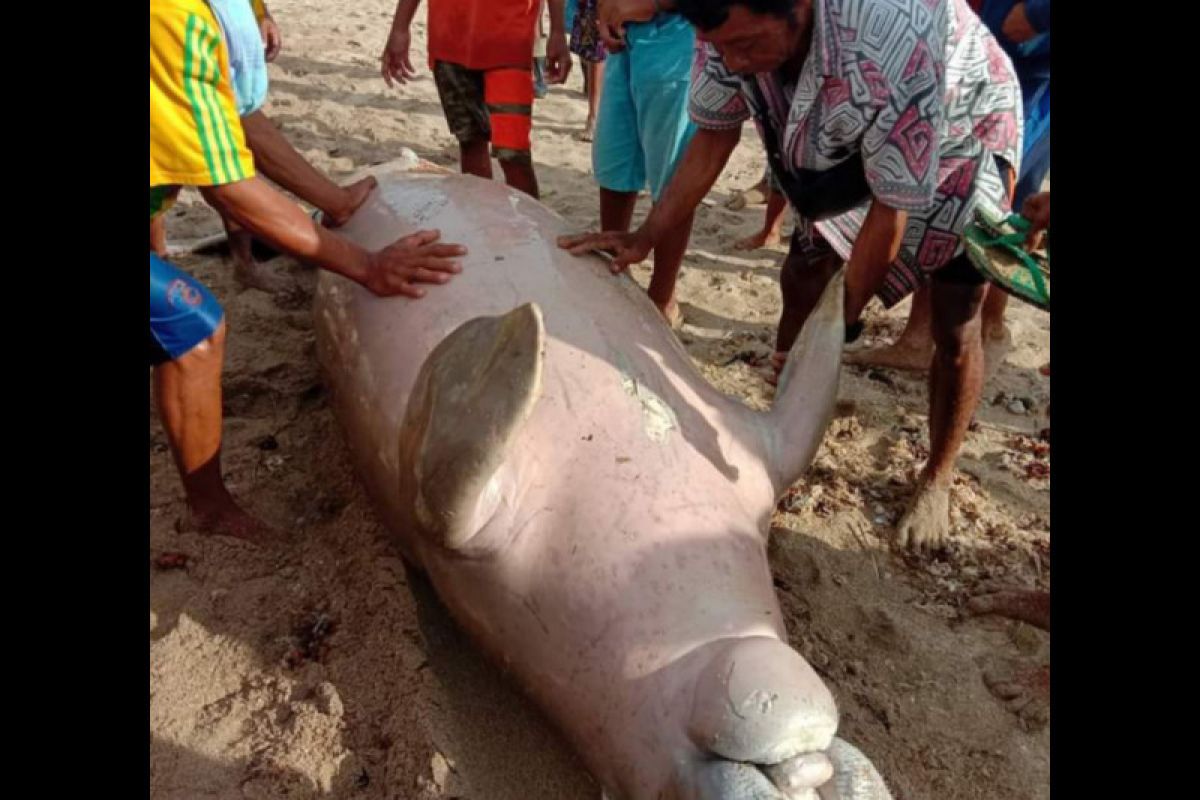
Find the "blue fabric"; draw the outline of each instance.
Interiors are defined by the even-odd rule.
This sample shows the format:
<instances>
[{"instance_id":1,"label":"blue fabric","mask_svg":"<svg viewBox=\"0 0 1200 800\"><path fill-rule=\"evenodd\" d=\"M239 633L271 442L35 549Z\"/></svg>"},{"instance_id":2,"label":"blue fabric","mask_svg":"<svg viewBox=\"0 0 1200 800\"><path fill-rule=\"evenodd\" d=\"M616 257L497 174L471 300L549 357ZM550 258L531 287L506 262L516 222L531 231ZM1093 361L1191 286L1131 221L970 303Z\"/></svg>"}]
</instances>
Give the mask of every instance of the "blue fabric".
<instances>
[{"instance_id":1,"label":"blue fabric","mask_svg":"<svg viewBox=\"0 0 1200 800\"><path fill-rule=\"evenodd\" d=\"M235 92L238 115L244 116L259 110L265 102L269 84L263 40L250 0L207 0L222 29L224 42L228 51L232 84Z\"/></svg>"},{"instance_id":2,"label":"blue fabric","mask_svg":"<svg viewBox=\"0 0 1200 800\"><path fill-rule=\"evenodd\" d=\"M1014 208L1017 212L1026 197L1039 192L1050 167L1050 0L1025 0L1025 10L1030 23L1039 34L1026 42L1018 44L1007 39L1002 31L1004 21L1012 9L1022 0L985 0L980 10L980 17L1009 55L1019 80L1023 95L1024 127L1022 162L1014 195Z\"/></svg>"},{"instance_id":3,"label":"blue fabric","mask_svg":"<svg viewBox=\"0 0 1200 800\"><path fill-rule=\"evenodd\" d=\"M569 37L573 28L575 18L580 0L564 0L564 30Z\"/></svg>"},{"instance_id":4,"label":"blue fabric","mask_svg":"<svg viewBox=\"0 0 1200 800\"><path fill-rule=\"evenodd\" d=\"M663 13L644 23L629 23L625 26L627 47L618 53L610 53L607 59L593 146L593 170L599 186L613 191L637 192L649 185L652 198L657 202L696 129L688 113L688 94L695 37L692 27L679 15Z\"/></svg>"},{"instance_id":5,"label":"blue fabric","mask_svg":"<svg viewBox=\"0 0 1200 800\"><path fill-rule=\"evenodd\" d=\"M224 312L218 301L203 284L150 252L150 325L150 359L151 365L180 358L199 344L211 337L223 320Z\"/></svg>"},{"instance_id":6,"label":"blue fabric","mask_svg":"<svg viewBox=\"0 0 1200 800\"><path fill-rule=\"evenodd\" d=\"M1004 20L1020 0L985 0L980 10L980 17L1000 43L1012 61L1019 80L1023 88L1032 93L1037 85L1050 80L1050 57L1051 35L1048 24L1044 29L1038 29L1039 22L1049 22L1049 0L1033 3L1026 1L1026 13L1035 29L1042 32L1030 40L1020 44L1012 42L1005 37L1002 31Z\"/></svg>"},{"instance_id":7,"label":"blue fabric","mask_svg":"<svg viewBox=\"0 0 1200 800\"><path fill-rule=\"evenodd\" d=\"M1026 0L1026 15L1034 29L1040 32L1048 33L1051 25L1050 16L1050 0Z\"/></svg>"}]
</instances>

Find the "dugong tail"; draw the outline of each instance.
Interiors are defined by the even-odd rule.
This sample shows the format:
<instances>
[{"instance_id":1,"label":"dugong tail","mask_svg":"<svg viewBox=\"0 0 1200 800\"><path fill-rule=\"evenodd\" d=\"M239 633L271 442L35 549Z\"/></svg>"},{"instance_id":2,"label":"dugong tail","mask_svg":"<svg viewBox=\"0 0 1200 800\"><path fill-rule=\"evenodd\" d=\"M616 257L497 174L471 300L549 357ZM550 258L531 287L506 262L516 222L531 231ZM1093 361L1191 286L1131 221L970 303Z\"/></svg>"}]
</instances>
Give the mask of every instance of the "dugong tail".
<instances>
[{"instance_id":1,"label":"dugong tail","mask_svg":"<svg viewBox=\"0 0 1200 800\"><path fill-rule=\"evenodd\" d=\"M808 318L790 351L779 381L776 398L764 429L765 445L769 473L777 496L798 479L811 463L830 423L836 401L845 331L843 310L844 268L831 279L818 304Z\"/></svg>"}]
</instances>

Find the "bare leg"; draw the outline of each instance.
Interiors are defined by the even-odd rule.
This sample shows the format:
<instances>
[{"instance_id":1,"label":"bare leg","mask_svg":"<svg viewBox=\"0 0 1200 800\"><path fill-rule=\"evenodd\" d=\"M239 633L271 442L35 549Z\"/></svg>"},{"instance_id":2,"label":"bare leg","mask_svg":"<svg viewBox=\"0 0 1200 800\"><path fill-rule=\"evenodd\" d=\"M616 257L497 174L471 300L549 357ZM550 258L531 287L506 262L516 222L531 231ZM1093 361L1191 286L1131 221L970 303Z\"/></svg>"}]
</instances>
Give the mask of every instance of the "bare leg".
<instances>
[{"instance_id":1,"label":"bare leg","mask_svg":"<svg viewBox=\"0 0 1200 800\"><path fill-rule=\"evenodd\" d=\"M604 63L584 61L585 92L587 93L588 113L585 129L580 133L578 138L583 141L592 141L603 82Z\"/></svg>"},{"instance_id":2,"label":"bare leg","mask_svg":"<svg viewBox=\"0 0 1200 800\"><path fill-rule=\"evenodd\" d=\"M787 355L808 316L816 306L824 289L841 264L840 259L833 253L813 261L796 251L793 246L781 266L780 281L783 308L777 330L776 349L769 360L771 371L765 378L768 383L776 385L786 361Z\"/></svg>"},{"instance_id":3,"label":"bare leg","mask_svg":"<svg viewBox=\"0 0 1200 800\"><path fill-rule=\"evenodd\" d=\"M1004 317L1009 295L998 287L990 285L984 301L982 312L981 334L985 357L985 382L994 375L1003 361L1005 356L1012 346L1011 334L1004 322Z\"/></svg>"},{"instance_id":4,"label":"bare leg","mask_svg":"<svg viewBox=\"0 0 1200 800\"><path fill-rule=\"evenodd\" d=\"M732 210L740 210L750 205L757 205L767 201L770 193L769 180L769 172L765 171L759 182L749 188L735 192L726 203L726 207Z\"/></svg>"},{"instance_id":5,"label":"bare leg","mask_svg":"<svg viewBox=\"0 0 1200 800\"><path fill-rule=\"evenodd\" d=\"M675 228L658 242L653 252L654 265L648 291L648 295L671 325L675 326L681 319L681 313L675 300L675 289L677 278L689 240L694 215L690 213L686 220Z\"/></svg>"},{"instance_id":6,"label":"bare leg","mask_svg":"<svg viewBox=\"0 0 1200 800\"><path fill-rule=\"evenodd\" d=\"M492 166L489 151L489 143L485 140L476 140L468 142L460 142L460 165L462 173L473 175L489 180L493 177Z\"/></svg>"},{"instance_id":7,"label":"bare leg","mask_svg":"<svg viewBox=\"0 0 1200 800\"><path fill-rule=\"evenodd\" d=\"M165 227L165 214L161 214L150 219L150 232L149 236L150 244L149 250L162 258L166 258L167 254L167 249Z\"/></svg>"},{"instance_id":8,"label":"bare leg","mask_svg":"<svg viewBox=\"0 0 1200 800\"><path fill-rule=\"evenodd\" d=\"M926 285L917 289L913 297L910 313L903 332L896 342L888 346L847 353L844 359L846 363L919 371L928 370L933 358L934 346L931 325L930 288Z\"/></svg>"},{"instance_id":9,"label":"bare leg","mask_svg":"<svg viewBox=\"0 0 1200 800\"><path fill-rule=\"evenodd\" d=\"M777 333L776 351L786 354L792 346L808 316L816 306L826 286L841 264L837 255L832 253L811 261L793 248L782 265L780 279L783 305Z\"/></svg>"},{"instance_id":10,"label":"bare leg","mask_svg":"<svg viewBox=\"0 0 1200 800\"><path fill-rule=\"evenodd\" d=\"M994 614L1029 623L1046 631L1050 631L1050 596L1048 592L1029 590L1008 590L988 593L971 598L968 602L968 608L973 615Z\"/></svg>"},{"instance_id":11,"label":"bare leg","mask_svg":"<svg viewBox=\"0 0 1200 800\"><path fill-rule=\"evenodd\" d=\"M253 236L234 221L223 217L227 237L234 262L235 278L244 287L257 289L270 293L286 292L292 285L287 279L272 272L267 264L260 264L255 261L252 252Z\"/></svg>"},{"instance_id":12,"label":"bare leg","mask_svg":"<svg viewBox=\"0 0 1200 800\"><path fill-rule=\"evenodd\" d=\"M506 183L510 186L523 192L537 199L539 195L538 184L532 160L510 160L506 159L499 162L505 175Z\"/></svg>"},{"instance_id":13,"label":"bare leg","mask_svg":"<svg viewBox=\"0 0 1200 800\"><path fill-rule=\"evenodd\" d=\"M779 243L781 239L780 233L783 219L783 213L787 207L787 201L785 196L777 192L771 191L768 198L764 222L762 229L754 234L738 241L734 245L735 249L742 250L752 250L774 245Z\"/></svg>"},{"instance_id":14,"label":"bare leg","mask_svg":"<svg viewBox=\"0 0 1200 800\"><path fill-rule=\"evenodd\" d=\"M600 188L600 204L601 230L608 231L628 231L631 225L633 214L636 206L637 192L619 192Z\"/></svg>"},{"instance_id":15,"label":"bare leg","mask_svg":"<svg viewBox=\"0 0 1200 800\"><path fill-rule=\"evenodd\" d=\"M365 200L376 185L376 179L370 176L345 187L338 186L306 161L261 110L241 118L248 145L254 156L256 168L274 182L322 211L329 226L334 227L345 223Z\"/></svg>"},{"instance_id":16,"label":"bare leg","mask_svg":"<svg viewBox=\"0 0 1200 800\"><path fill-rule=\"evenodd\" d=\"M983 355L980 334L980 311L987 286L958 284L935 280L931 281L932 329L935 348L929 383L930 409L930 456L919 480L914 499L898 527L898 544L916 549L940 547L949 532L949 490L956 458L979 400L983 381Z\"/></svg>"},{"instance_id":17,"label":"bare leg","mask_svg":"<svg viewBox=\"0 0 1200 800\"><path fill-rule=\"evenodd\" d=\"M241 509L230 495L221 477L220 456L222 413L220 380L222 368L226 327L223 322L210 338L176 360L159 365L154 370L153 382L159 412L185 491L192 521L200 530L260 541L274 534L267 526Z\"/></svg>"},{"instance_id":18,"label":"bare leg","mask_svg":"<svg viewBox=\"0 0 1200 800\"><path fill-rule=\"evenodd\" d=\"M674 286L690 234L692 219L690 214L687 221L658 244L653 252L654 264L648 295L672 326L678 322L679 312L674 300ZM600 188L601 229L607 231L629 231L638 196L637 192L619 192Z\"/></svg>"}]
</instances>

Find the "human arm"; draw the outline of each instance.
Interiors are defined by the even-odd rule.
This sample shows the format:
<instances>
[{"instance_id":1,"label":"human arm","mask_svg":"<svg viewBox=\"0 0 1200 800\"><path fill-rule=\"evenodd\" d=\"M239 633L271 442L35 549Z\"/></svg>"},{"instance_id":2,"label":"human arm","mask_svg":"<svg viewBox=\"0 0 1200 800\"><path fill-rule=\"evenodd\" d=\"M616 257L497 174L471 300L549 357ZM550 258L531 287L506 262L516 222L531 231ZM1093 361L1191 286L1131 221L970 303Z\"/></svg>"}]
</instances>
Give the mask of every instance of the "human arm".
<instances>
[{"instance_id":1,"label":"human arm","mask_svg":"<svg viewBox=\"0 0 1200 800\"><path fill-rule=\"evenodd\" d=\"M426 292L415 283L445 283L462 268L454 258L466 253L462 246L438 243L439 231L422 231L403 238L379 251L372 253L320 225L305 214L299 207L258 177L252 177L236 182L198 188L212 206L273 246L298 258L351 279L381 297L400 294L415 298L422 297Z\"/></svg>"},{"instance_id":2,"label":"human arm","mask_svg":"<svg viewBox=\"0 0 1200 800\"><path fill-rule=\"evenodd\" d=\"M893 208L878 199L873 199L861 229L854 242L846 272L846 287L844 304L846 325L850 326L858 321L863 309L882 284L891 265L898 256L908 216L906 211Z\"/></svg>"},{"instance_id":3,"label":"human arm","mask_svg":"<svg viewBox=\"0 0 1200 800\"><path fill-rule=\"evenodd\" d=\"M635 232L611 231L579 234L559 237L558 245L578 256L596 250L611 250L614 254L612 269L614 273L644 259L662 236L684 222L716 182L740 138L741 126L716 130L700 129L695 133L671 179L644 222Z\"/></svg>"},{"instance_id":4,"label":"human arm","mask_svg":"<svg viewBox=\"0 0 1200 800\"><path fill-rule=\"evenodd\" d=\"M412 21L420 4L420 0L399 0L394 14L392 26L381 59L381 73L388 87L393 87L393 80L400 84L406 83L416 75L410 56L411 38L410 30Z\"/></svg>"},{"instance_id":5,"label":"human arm","mask_svg":"<svg viewBox=\"0 0 1200 800\"><path fill-rule=\"evenodd\" d=\"M643 22L652 19L658 11L672 12L676 9L675 0L623 0L599 0L597 8L597 24L600 37L608 50L614 52L624 49L624 23L629 22Z\"/></svg>"},{"instance_id":6,"label":"human arm","mask_svg":"<svg viewBox=\"0 0 1200 800\"><path fill-rule=\"evenodd\" d=\"M550 20L550 30L547 42L546 57L547 72L546 77L547 82L551 84L562 84L568 76L571 68L571 58L564 20L564 0L548 0ZM565 0L570 3L576 0Z\"/></svg>"}]
</instances>

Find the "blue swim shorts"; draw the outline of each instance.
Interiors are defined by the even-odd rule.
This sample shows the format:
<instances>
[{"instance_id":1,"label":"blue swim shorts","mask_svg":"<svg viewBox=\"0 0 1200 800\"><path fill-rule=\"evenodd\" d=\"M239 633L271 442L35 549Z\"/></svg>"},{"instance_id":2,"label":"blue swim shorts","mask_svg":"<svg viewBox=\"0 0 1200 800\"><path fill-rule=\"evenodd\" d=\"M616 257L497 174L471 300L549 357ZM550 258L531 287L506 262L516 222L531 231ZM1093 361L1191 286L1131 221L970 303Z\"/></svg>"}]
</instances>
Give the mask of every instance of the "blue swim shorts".
<instances>
[{"instance_id":1,"label":"blue swim shorts","mask_svg":"<svg viewBox=\"0 0 1200 800\"><path fill-rule=\"evenodd\" d=\"M196 346L211 337L223 320L224 312L217 300L203 284L152 253L150 257L150 294L149 361L151 366L180 358Z\"/></svg>"},{"instance_id":2,"label":"blue swim shorts","mask_svg":"<svg viewBox=\"0 0 1200 800\"><path fill-rule=\"evenodd\" d=\"M678 14L659 13L653 20L642 23L629 23L625 26L627 47L607 57L593 148L593 169L598 184L605 189L621 192L637 192L648 186L655 202L669 181L695 130L688 113L688 98L695 37L692 27Z\"/></svg>"}]
</instances>

